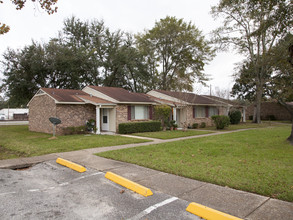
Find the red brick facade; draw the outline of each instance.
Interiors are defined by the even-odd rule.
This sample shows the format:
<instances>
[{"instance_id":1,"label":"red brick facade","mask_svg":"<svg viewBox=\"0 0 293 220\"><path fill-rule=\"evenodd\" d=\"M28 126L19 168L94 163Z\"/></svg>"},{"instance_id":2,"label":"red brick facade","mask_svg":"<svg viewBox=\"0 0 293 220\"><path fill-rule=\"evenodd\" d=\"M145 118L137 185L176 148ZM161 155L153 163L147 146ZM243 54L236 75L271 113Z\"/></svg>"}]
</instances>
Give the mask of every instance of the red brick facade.
<instances>
[{"instance_id":1,"label":"red brick facade","mask_svg":"<svg viewBox=\"0 0 293 220\"><path fill-rule=\"evenodd\" d=\"M52 98L47 95L41 95L39 96L35 96L32 100L29 105L29 111L30 115L29 120L29 130L32 131L48 133L52 133L53 130L51 122L49 120L50 117L56 117L61 120L61 124L57 126L56 133L62 135L64 127L73 127L85 125L86 121L90 119L95 119L96 114L94 105L80 104L55 104L55 102Z\"/></svg>"},{"instance_id":2,"label":"red brick facade","mask_svg":"<svg viewBox=\"0 0 293 220\"><path fill-rule=\"evenodd\" d=\"M273 116L277 119L275 120L292 120L290 113L286 110L283 106L276 102L264 102L262 103L261 104L261 119L263 120L268 119L270 115L275 115ZM254 104L251 105L246 108L246 118L249 119L249 116L253 116L254 110Z\"/></svg>"}]
</instances>

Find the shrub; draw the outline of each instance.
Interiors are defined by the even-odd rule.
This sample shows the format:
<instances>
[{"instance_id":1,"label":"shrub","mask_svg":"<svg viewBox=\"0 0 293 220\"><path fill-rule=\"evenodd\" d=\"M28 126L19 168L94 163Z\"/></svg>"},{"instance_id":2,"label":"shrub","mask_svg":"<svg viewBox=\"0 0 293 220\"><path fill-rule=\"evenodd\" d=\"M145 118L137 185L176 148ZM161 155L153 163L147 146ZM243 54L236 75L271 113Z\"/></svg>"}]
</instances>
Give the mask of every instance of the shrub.
<instances>
[{"instance_id":1,"label":"shrub","mask_svg":"<svg viewBox=\"0 0 293 220\"><path fill-rule=\"evenodd\" d=\"M229 115L231 125L232 124L239 124L241 119L241 112L238 110L231 110L228 115Z\"/></svg>"},{"instance_id":2,"label":"shrub","mask_svg":"<svg viewBox=\"0 0 293 220\"><path fill-rule=\"evenodd\" d=\"M163 128L164 127L166 126L165 121L168 120L169 116L170 116L171 108L170 106L166 105L159 105L154 107L154 115L156 120L160 120L162 124Z\"/></svg>"},{"instance_id":3,"label":"shrub","mask_svg":"<svg viewBox=\"0 0 293 220\"><path fill-rule=\"evenodd\" d=\"M224 129L224 128L229 126L230 122L230 118L228 116L222 115L215 115L211 117L215 124L217 129Z\"/></svg>"},{"instance_id":4,"label":"shrub","mask_svg":"<svg viewBox=\"0 0 293 220\"><path fill-rule=\"evenodd\" d=\"M82 134L86 134L87 132L87 130L85 126L80 126L76 127L64 127L63 130L63 134L66 135Z\"/></svg>"},{"instance_id":5,"label":"shrub","mask_svg":"<svg viewBox=\"0 0 293 220\"><path fill-rule=\"evenodd\" d=\"M206 123L205 122L201 122L200 127L201 128L205 128L206 127Z\"/></svg>"},{"instance_id":6,"label":"shrub","mask_svg":"<svg viewBox=\"0 0 293 220\"><path fill-rule=\"evenodd\" d=\"M193 129L197 129L199 125L198 123L194 123L192 126Z\"/></svg>"},{"instance_id":7,"label":"shrub","mask_svg":"<svg viewBox=\"0 0 293 220\"><path fill-rule=\"evenodd\" d=\"M160 131L161 129L161 122L159 121L149 121L147 122L137 122L123 123L119 124L118 129L120 134L124 134L142 132L147 132Z\"/></svg>"},{"instance_id":8,"label":"shrub","mask_svg":"<svg viewBox=\"0 0 293 220\"><path fill-rule=\"evenodd\" d=\"M170 127L175 127L176 121L175 120L171 120L170 123Z\"/></svg>"},{"instance_id":9,"label":"shrub","mask_svg":"<svg viewBox=\"0 0 293 220\"><path fill-rule=\"evenodd\" d=\"M96 121L93 119L91 119L87 121L86 125L86 129L91 132L94 131L96 131Z\"/></svg>"},{"instance_id":10,"label":"shrub","mask_svg":"<svg viewBox=\"0 0 293 220\"><path fill-rule=\"evenodd\" d=\"M253 120L253 116L251 114L248 118L249 120Z\"/></svg>"}]
</instances>

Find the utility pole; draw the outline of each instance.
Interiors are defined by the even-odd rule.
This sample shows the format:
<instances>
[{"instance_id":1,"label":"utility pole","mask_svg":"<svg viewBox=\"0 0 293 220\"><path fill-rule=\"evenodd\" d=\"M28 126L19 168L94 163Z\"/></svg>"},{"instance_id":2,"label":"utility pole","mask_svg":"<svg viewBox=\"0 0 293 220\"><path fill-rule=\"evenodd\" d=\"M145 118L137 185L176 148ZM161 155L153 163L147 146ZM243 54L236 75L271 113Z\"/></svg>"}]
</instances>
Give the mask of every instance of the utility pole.
<instances>
[{"instance_id":1,"label":"utility pole","mask_svg":"<svg viewBox=\"0 0 293 220\"><path fill-rule=\"evenodd\" d=\"M210 97L212 95L211 88L212 87L210 83Z\"/></svg>"}]
</instances>

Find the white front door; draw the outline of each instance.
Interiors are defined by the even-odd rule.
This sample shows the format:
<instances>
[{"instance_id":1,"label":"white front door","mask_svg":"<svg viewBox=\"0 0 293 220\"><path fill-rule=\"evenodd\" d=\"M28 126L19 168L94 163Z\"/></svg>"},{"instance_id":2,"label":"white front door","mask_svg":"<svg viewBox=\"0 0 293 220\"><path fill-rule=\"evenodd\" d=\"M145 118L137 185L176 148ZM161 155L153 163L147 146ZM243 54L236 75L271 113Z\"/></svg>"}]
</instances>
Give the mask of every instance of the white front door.
<instances>
[{"instance_id":1,"label":"white front door","mask_svg":"<svg viewBox=\"0 0 293 220\"><path fill-rule=\"evenodd\" d=\"M102 109L102 115L101 113L102 119L102 130L104 131L108 131L109 129L109 109L102 108L101 111Z\"/></svg>"}]
</instances>

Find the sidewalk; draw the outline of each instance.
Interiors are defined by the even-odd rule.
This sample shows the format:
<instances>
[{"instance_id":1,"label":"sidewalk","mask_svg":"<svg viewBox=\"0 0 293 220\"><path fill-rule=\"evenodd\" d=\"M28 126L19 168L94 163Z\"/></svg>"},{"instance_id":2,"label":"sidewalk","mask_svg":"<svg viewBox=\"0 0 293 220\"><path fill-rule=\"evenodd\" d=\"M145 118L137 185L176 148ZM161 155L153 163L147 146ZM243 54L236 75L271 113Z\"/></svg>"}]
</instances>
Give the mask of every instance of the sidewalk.
<instances>
[{"instance_id":1,"label":"sidewalk","mask_svg":"<svg viewBox=\"0 0 293 220\"><path fill-rule=\"evenodd\" d=\"M115 173L152 189L158 191L192 202L196 202L214 209L245 219L261 219L268 220L272 219L285 220L293 219L293 203L283 201L247 192L237 190L212 184L186 178L146 168L131 164L107 159L93 155L95 153L126 148L134 147L186 139L195 138L195 137L188 137L164 140L153 139L153 142L97 148L61 153L57 153L34 157L5 160L0 160L0 168L14 168L28 166L32 164L38 163L50 160L55 160L60 157L103 172L111 171ZM216 135L220 133L210 133L203 136ZM203 135L196 137L202 137Z\"/></svg>"}]
</instances>

